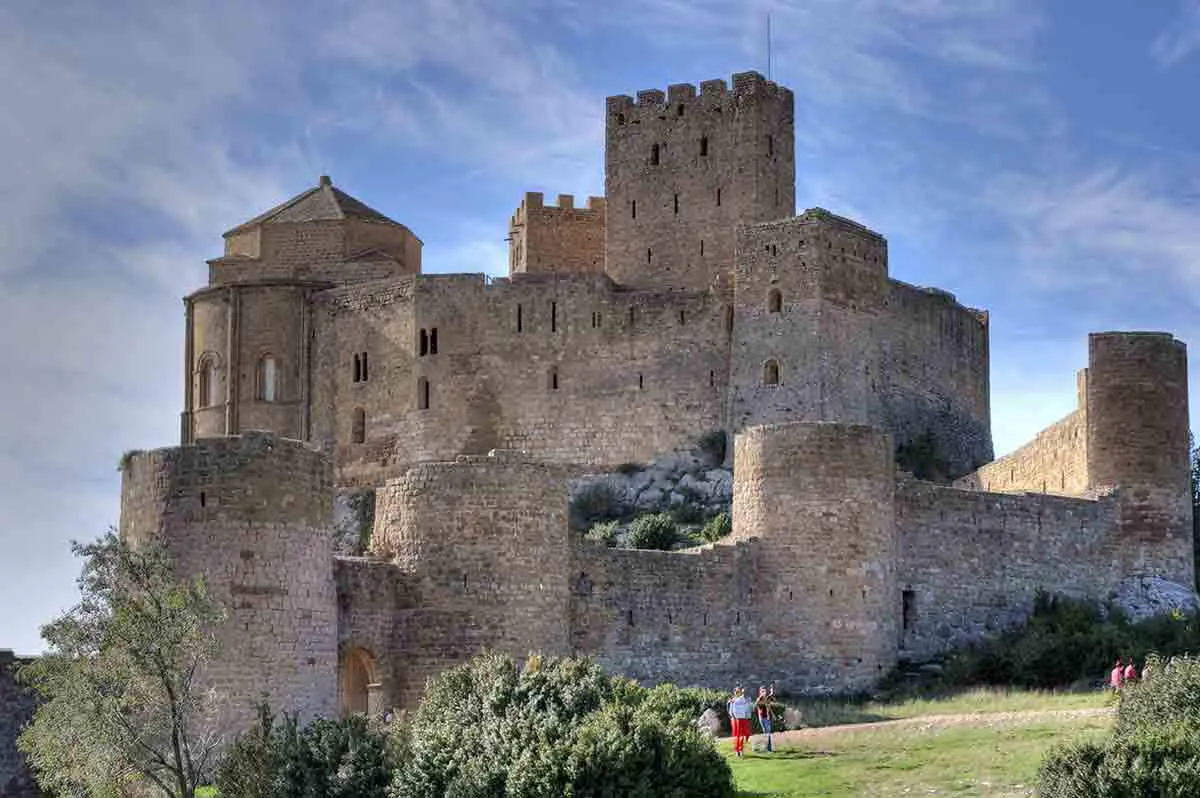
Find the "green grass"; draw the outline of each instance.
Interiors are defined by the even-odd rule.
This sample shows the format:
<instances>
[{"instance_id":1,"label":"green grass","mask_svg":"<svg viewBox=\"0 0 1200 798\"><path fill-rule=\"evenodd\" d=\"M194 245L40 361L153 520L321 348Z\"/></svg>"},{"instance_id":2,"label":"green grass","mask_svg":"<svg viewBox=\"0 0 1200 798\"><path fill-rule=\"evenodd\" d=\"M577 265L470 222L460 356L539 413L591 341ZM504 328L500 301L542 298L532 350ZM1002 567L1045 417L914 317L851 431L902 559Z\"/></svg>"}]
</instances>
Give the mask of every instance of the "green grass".
<instances>
[{"instance_id":1,"label":"green grass","mask_svg":"<svg viewBox=\"0 0 1200 798\"><path fill-rule=\"evenodd\" d=\"M720 743L729 759L741 798L756 796L776 798L807 798L811 796L906 795L1004 796L1032 795L1039 765L1051 745L1059 741L1106 734L1112 723L1110 716L1064 716L1032 720L978 721L978 725L905 724L901 726L867 727L835 733L813 732L809 737L784 743L772 755L749 752L745 759L733 759L728 741ZM1015 701L1009 709L1065 709L1077 707L1024 706ZM938 715L945 712L944 705L938 705ZM976 712L976 703L965 711Z\"/></svg>"},{"instance_id":2,"label":"green grass","mask_svg":"<svg viewBox=\"0 0 1200 798\"><path fill-rule=\"evenodd\" d=\"M1055 692L997 688L975 688L955 693L933 697L909 698L896 701L853 701L842 699L808 699L788 700L788 704L800 710L804 728L894 720L925 715L1044 710L1067 710L1105 707L1112 701L1107 692Z\"/></svg>"}]
</instances>

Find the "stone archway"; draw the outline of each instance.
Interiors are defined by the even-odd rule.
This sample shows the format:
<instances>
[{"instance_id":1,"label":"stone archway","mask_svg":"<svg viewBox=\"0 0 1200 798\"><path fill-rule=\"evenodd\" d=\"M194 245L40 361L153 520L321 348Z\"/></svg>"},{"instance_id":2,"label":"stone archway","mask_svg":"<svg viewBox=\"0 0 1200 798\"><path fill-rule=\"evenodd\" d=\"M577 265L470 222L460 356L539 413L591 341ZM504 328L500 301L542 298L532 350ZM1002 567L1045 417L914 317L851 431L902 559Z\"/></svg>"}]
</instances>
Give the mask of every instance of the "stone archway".
<instances>
[{"instance_id":1,"label":"stone archway","mask_svg":"<svg viewBox=\"0 0 1200 798\"><path fill-rule=\"evenodd\" d=\"M339 711L342 716L358 713L367 713L375 711L371 697L379 688L374 657L368 650L357 647L351 647L344 650L339 669Z\"/></svg>"}]
</instances>

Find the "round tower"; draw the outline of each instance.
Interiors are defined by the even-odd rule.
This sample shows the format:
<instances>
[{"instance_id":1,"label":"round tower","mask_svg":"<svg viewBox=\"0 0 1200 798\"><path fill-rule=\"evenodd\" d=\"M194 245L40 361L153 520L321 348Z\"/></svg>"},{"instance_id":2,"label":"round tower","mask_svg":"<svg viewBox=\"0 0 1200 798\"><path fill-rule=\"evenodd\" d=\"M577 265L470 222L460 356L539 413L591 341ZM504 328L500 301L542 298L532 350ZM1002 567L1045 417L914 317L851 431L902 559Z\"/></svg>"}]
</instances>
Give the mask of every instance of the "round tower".
<instances>
[{"instance_id":1,"label":"round tower","mask_svg":"<svg viewBox=\"0 0 1200 798\"><path fill-rule=\"evenodd\" d=\"M1122 560L1126 573L1158 573L1186 585L1193 585L1192 526L1188 439L1189 423L1186 345L1167 333L1104 332L1089 335L1089 364L1086 376L1087 448L1089 487L1093 489L1119 488L1121 503Z\"/></svg>"},{"instance_id":2,"label":"round tower","mask_svg":"<svg viewBox=\"0 0 1200 798\"><path fill-rule=\"evenodd\" d=\"M332 474L328 458L299 442L262 434L199 440L195 445L133 454L125 467L122 487L121 536L134 543L155 539L164 541L181 578L203 577L210 593L225 606L228 618L218 631L219 650L202 679L219 691L221 702L220 730L240 732L254 719L254 703L266 692L273 710L295 712L303 719L336 715L337 655L337 612L333 572Z\"/></svg>"},{"instance_id":3,"label":"round tower","mask_svg":"<svg viewBox=\"0 0 1200 798\"><path fill-rule=\"evenodd\" d=\"M733 539L758 538L758 565L749 637L764 670L755 679L777 681L791 689L806 691L845 691L869 688L896 663L901 598L896 581L897 540L894 519L894 463L890 435L870 426L801 422L750 428L736 437L733 508Z\"/></svg>"},{"instance_id":4,"label":"round tower","mask_svg":"<svg viewBox=\"0 0 1200 798\"><path fill-rule=\"evenodd\" d=\"M569 467L532 461L520 452L497 451L485 456L461 456L453 462L424 464L410 469L405 476L388 482L378 494L373 548L419 580L423 610L398 622L398 644L406 653L402 682L396 691L401 706L414 705L429 676L487 648L521 659L534 652L551 657L569 653L570 554L567 519Z\"/></svg>"}]
</instances>

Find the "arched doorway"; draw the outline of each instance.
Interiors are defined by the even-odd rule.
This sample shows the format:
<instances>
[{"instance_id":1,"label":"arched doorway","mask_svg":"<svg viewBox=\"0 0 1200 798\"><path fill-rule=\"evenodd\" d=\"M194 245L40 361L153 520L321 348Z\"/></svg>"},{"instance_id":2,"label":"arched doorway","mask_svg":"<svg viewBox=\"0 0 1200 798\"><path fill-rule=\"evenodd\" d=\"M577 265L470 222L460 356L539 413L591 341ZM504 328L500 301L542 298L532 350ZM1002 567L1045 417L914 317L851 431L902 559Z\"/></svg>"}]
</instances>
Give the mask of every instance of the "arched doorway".
<instances>
[{"instance_id":1,"label":"arched doorway","mask_svg":"<svg viewBox=\"0 0 1200 798\"><path fill-rule=\"evenodd\" d=\"M376 672L374 658L367 650L355 647L346 649L342 657L339 672L340 694L339 706L340 714L344 716L356 713L368 713L371 709L369 699L370 688L377 687Z\"/></svg>"}]
</instances>

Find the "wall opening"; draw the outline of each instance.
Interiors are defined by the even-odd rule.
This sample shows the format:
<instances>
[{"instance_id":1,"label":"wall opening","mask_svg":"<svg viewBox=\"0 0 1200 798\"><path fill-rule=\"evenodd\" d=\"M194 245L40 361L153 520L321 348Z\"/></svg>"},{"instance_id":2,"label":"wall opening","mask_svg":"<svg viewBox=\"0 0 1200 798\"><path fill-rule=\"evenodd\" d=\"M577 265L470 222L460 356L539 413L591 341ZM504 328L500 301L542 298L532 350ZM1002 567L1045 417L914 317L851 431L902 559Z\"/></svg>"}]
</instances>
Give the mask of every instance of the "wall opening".
<instances>
[{"instance_id":1,"label":"wall opening","mask_svg":"<svg viewBox=\"0 0 1200 798\"><path fill-rule=\"evenodd\" d=\"M650 160L650 165L659 165L660 161L660 145L656 143L651 145Z\"/></svg>"},{"instance_id":2,"label":"wall opening","mask_svg":"<svg viewBox=\"0 0 1200 798\"><path fill-rule=\"evenodd\" d=\"M357 383L361 382L362 377L361 358L359 354L355 353L353 356L353 382Z\"/></svg>"},{"instance_id":3,"label":"wall opening","mask_svg":"<svg viewBox=\"0 0 1200 798\"><path fill-rule=\"evenodd\" d=\"M426 329L421 329L419 332L419 341L418 354L423 357L429 354L429 337Z\"/></svg>"},{"instance_id":4,"label":"wall opening","mask_svg":"<svg viewBox=\"0 0 1200 798\"><path fill-rule=\"evenodd\" d=\"M704 241L702 238L700 241L700 255L703 256L704 254Z\"/></svg>"},{"instance_id":5,"label":"wall opening","mask_svg":"<svg viewBox=\"0 0 1200 798\"><path fill-rule=\"evenodd\" d=\"M766 138L767 148L767 154L769 157L774 155L774 146L773 135L767 134Z\"/></svg>"},{"instance_id":6,"label":"wall opening","mask_svg":"<svg viewBox=\"0 0 1200 798\"><path fill-rule=\"evenodd\" d=\"M715 386L715 370L710 370L710 387Z\"/></svg>"},{"instance_id":7,"label":"wall opening","mask_svg":"<svg viewBox=\"0 0 1200 798\"><path fill-rule=\"evenodd\" d=\"M647 264L650 264L652 260L652 249L647 247L646 258Z\"/></svg>"},{"instance_id":8,"label":"wall opening","mask_svg":"<svg viewBox=\"0 0 1200 798\"><path fill-rule=\"evenodd\" d=\"M555 332L557 328L557 303L552 301L551 306L551 331Z\"/></svg>"},{"instance_id":9,"label":"wall opening","mask_svg":"<svg viewBox=\"0 0 1200 798\"><path fill-rule=\"evenodd\" d=\"M644 377L641 373L638 376L638 386L639 390L644 389Z\"/></svg>"},{"instance_id":10,"label":"wall opening","mask_svg":"<svg viewBox=\"0 0 1200 798\"><path fill-rule=\"evenodd\" d=\"M679 213L679 196L677 192L674 196L674 212L677 216Z\"/></svg>"},{"instance_id":11,"label":"wall opening","mask_svg":"<svg viewBox=\"0 0 1200 798\"><path fill-rule=\"evenodd\" d=\"M418 394L417 401L417 406L419 410L425 410L430 408L430 385L426 377L420 377L418 380L417 390Z\"/></svg>"},{"instance_id":12,"label":"wall opening","mask_svg":"<svg viewBox=\"0 0 1200 798\"><path fill-rule=\"evenodd\" d=\"M201 491L199 495L199 501L202 508L206 506L206 492Z\"/></svg>"},{"instance_id":13,"label":"wall opening","mask_svg":"<svg viewBox=\"0 0 1200 798\"><path fill-rule=\"evenodd\" d=\"M782 309L782 293L777 289L773 289L769 292L768 299L768 313L780 313Z\"/></svg>"},{"instance_id":14,"label":"wall opening","mask_svg":"<svg viewBox=\"0 0 1200 798\"><path fill-rule=\"evenodd\" d=\"M631 328L634 325L635 319L635 307L631 306L629 309L629 324Z\"/></svg>"},{"instance_id":15,"label":"wall opening","mask_svg":"<svg viewBox=\"0 0 1200 798\"><path fill-rule=\"evenodd\" d=\"M366 714L369 710L369 694L371 686L377 684L375 658L367 651L360 648L350 648L343 655L339 670L339 707L342 717L357 713Z\"/></svg>"},{"instance_id":16,"label":"wall opening","mask_svg":"<svg viewBox=\"0 0 1200 798\"><path fill-rule=\"evenodd\" d=\"M436 355L438 351L438 332L437 328L430 328L429 346L431 355Z\"/></svg>"},{"instance_id":17,"label":"wall opening","mask_svg":"<svg viewBox=\"0 0 1200 798\"><path fill-rule=\"evenodd\" d=\"M637 212L637 207L636 200L631 200L631 218L636 219Z\"/></svg>"},{"instance_id":18,"label":"wall opening","mask_svg":"<svg viewBox=\"0 0 1200 798\"><path fill-rule=\"evenodd\" d=\"M523 328L522 309L522 305L518 303L516 311L516 326L517 332L522 332Z\"/></svg>"},{"instance_id":19,"label":"wall opening","mask_svg":"<svg viewBox=\"0 0 1200 798\"><path fill-rule=\"evenodd\" d=\"M364 443L365 439L365 412L363 408L357 408L353 411L352 426L352 442L358 444Z\"/></svg>"},{"instance_id":20,"label":"wall opening","mask_svg":"<svg viewBox=\"0 0 1200 798\"><path fill-rule=\"evenodd\" d=\"M721 206L722 202L721 189L717 187L716 194L716 204L718 207Z\"/></svg>"},{"instance_id":21,"label":"wall opening","mask_svg":"<svg viewBox=\"0 0 1200 798\"><path fill-rule=\"evenodd\" d=\"M779 385L780 379L779 363L775 360L771 359L764 362L763 373L763 384L769 386Z\"/></svg>"},{"instance_id":22,"label":"wall opening","mask_svg":"<svg viewBox=\"0 0 1200 798\"><path fill-rule=\"evenodd\" d=\"M276 359L270 354L260 357L256 369L256 399L265 402L275 402L278 398L278 368Z\"/></svg>"},{"instance_id":23,"label":"wall opening","mask_svg":"<svg viewBox=\"0 0 1200 798\"><path fill-rule=\"evenodd\" d=\"M549 372L548 383L550 389L556 391L559 387L559 376L557 367L551 367Z\"/></svg>"},{"instance_id":24,"label":"wall opening","mask_svg":"<svg viewBox=\"0 0 1200 798\"><path fill-rule=\"evenodd\" d=\"M679 321L680 325L684 325L686 321L686 310L679 310Z\"/></svg>"},{"instance_id":25,"label":"wall opening","mask_svg":"<svg viewBox=\"0 0 1200 798\"><path fill-rule=\"evenodd\" d=\"M734 325L734 310L732 306L727 306L725 313L725 324L727 333L732 333Z\"/></svg>"},{"instance_id":26,"label":"wall opening","mask_svg":"<svg viewBox=\"0 0 1200 798\"><path fill-rule=\"evenodd\" d=\"M916 619L916 612L915 591L908 589L902 590L902 631L906 633L915 625Z\"/></svg>"},{"instance_id":27,"label":"wall opening","mask_svg":"<svg viewBox=\"0 0 1200 798\"><path fill-rule=\"evenodd\" d=\"M708 139L706 136L700 138L700 156L705 158L708 154Z\"/></svg>"},{"instance_id":28,"label":"wall opening","mask_svg":"<svg viewBox=\"0 0 1200 798\"><path fill-rule=\"evenodd\" d=\"M218 385L216 361L214 357L206 356L200 361L198 383L198 407L204 408L218 405L217 389Z\"/></svg>"}]
</instances>

